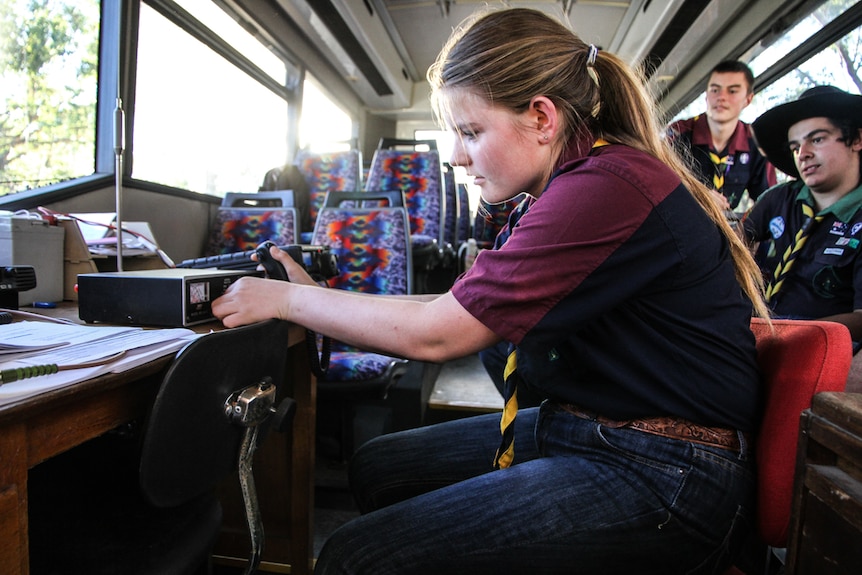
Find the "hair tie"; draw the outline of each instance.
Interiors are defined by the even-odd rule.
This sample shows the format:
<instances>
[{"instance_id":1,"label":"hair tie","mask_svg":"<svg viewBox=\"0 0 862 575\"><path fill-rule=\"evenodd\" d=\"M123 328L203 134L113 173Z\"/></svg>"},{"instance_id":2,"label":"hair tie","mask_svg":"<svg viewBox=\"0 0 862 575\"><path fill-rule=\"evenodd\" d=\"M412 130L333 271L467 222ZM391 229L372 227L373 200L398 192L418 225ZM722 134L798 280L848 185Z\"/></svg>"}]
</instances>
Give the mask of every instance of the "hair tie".
<instances>
[{"instance_id":1,"label":"hair tie","mask_svg":"<svg viewBox=\"0 0 862 575\"><path fill-rule=\"evenodd\" d=\"M587 67L589 68L594 67L598 53L598 49L595 45L591 44L589 46L589 52L587 60Z\"/></svg>"},{"instance_id":2,"label":"hair tie","mask_svg":"<svg viewBox=\"0 0 862 575\"><path fill-rule=\"evenodd\" d=\"M599 86L599 82L597 74L595 69L595 65L598 53L598 48L590 43L589 50L586 65L587 72L597 87Z\"/></svg>"},{"instance_id":3,"label":"hair tie","mask_svg":"<svg viewBox=\"0 0 862 575\"><path fill-rule=\"evenodd\" d=\"M595 45L590 44L586 65L587 72L597 88L599 87L599 81L597 73L595 69L595 65L599 50ZM596 103L591 111L591 115L593 118L597 118L600 111L601 104L599 99Z\"/></svg>"}]
</instances>

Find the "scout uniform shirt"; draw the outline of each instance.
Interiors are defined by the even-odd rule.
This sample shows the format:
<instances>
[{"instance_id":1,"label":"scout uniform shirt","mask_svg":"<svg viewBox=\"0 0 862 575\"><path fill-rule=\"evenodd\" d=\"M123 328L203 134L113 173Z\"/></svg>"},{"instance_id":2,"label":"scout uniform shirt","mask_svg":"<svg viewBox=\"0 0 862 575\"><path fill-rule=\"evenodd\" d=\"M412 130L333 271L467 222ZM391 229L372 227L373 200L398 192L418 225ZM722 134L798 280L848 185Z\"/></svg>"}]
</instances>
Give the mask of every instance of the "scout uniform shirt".
<instances>
[{"instance_id":1,"label":"scout uniform shirt","mask_svg":"<svg viewBox=\"0 0 862 575\"><path fill-rule=\"evenodd\" d=\"M465 310L506 341L517 345L517 369L522 381L543 396L560 403L570 403L620 421L669 414L701 424L751 431L759 413L759 391L754 338L750 329L751 305L736 279L728 241L681 182L677 174L653 156L624 145L606 145L562 164L538 199L530 198L513 211L498 249L482 251L471 268L452 286L452 293Z\"/></svg>"},{"instance_id":2,"label":"scout uniform shirt","mask_svg":"<svg viewBox=\"0 0 862 575\"><path fill-rule=\"evenodd\" d=\"M736 209L746 189L751 200L755 200L770 186L776 183L774 169L756 147L749 125L739 121L725 149L717 151L712 148L712 137L705 113L691 118L675 122L668 128L668 137L686 158L690 155L695 164L692 168L696 176L708 187L722 193L728 200L732 209ZM691 153L685 151L686 146Z\"/></svg>"},{"instance_id":3,"label":"scout uniform shirt","mask_svg":"<svg viewBox=\"0 0 862 575\"><path fill-rule=\"evenodd\" d=\"M862 185L853 190L828 208L816 214L824 219L814 224L808 237L780 289L768 303L778 317L813 319L849 312L862 308L862 259L859 255L862 238ZM809 188L800 181L794 181L771 188L761 197L744 223L745 233L750 240L760 242L755 258L768 283L773 277L773 273L788 248L793 245L795 236L809 218L802 213L801 202L813 206L814 200Z\"/></svg>"}]
</instances>

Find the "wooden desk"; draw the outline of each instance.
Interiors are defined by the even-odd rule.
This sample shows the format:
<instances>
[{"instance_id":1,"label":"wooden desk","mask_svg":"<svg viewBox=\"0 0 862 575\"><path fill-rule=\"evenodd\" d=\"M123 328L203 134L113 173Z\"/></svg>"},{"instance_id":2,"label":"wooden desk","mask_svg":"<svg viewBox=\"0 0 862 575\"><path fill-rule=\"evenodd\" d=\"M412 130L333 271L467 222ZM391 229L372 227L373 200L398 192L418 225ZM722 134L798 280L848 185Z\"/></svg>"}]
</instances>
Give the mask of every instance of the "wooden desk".
<instances>
[{"instance_id":1,"label":"wooden desk","mask_svg":"<svg viewBox=\"0 0 862 575\"><path fill-rule=\"evenodd\" d=\"M105 375L17 402L0 406L0 574L29 574L27 477L29 468L145 414L151 406L173 356L166 356L125 372ZM297 574L311 573L313 558L313 499L316 385L310 371L305 344L305 330L298 326L291 332L287 351L290 365L288 392L298 403L291 437L272 432L258 451L255 460L255 476L266 536L262 568ZM222 488L225 517L222 536L215 551L217 555L245 560L249 546L237 478L232 478ZM52 315L77 317L77 312L64 305ZM199 328L205 331L220 326L213 324Z\"/></svg>"},{"instance_id":2,"label":"wooden desk","mask_svg":"<svg viewBox=\"0 0 862 575\"><path fill-rule=\"evenodd\" d=\"M862 573L862 472L862 393L819 393L813 398L812 407L802 414L800 440L796 466L796 477L788 547L787 573L797 575L848 575Z\"/></svg>"}]
</instances>

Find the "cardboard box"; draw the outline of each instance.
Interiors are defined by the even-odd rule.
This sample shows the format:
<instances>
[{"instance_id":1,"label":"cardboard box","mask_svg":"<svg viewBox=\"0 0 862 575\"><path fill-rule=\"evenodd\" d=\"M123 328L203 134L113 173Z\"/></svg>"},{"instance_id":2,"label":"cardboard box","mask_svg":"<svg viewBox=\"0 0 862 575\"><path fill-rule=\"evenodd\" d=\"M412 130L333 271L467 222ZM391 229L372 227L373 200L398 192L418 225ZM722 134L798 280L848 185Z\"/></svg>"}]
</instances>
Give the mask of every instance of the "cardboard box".
<instances>
[{"instance_id":1,"label":"cardboard box","mask_svg":"<svg viewBox=\"0 0 862 575\"><path fill-rule=\"evenodd\" d=\"M59 226L51 226L44 220L25 217L10 216L12 217L0 217L0 266L32 265L36 273L36 288L19 293L19 306L30 305L34 302L58 302L63 300L63 279L64 267L63 262L65 229Z\"/></svg>"},{"instance_id":2,"label":"cardboard box","mask_svg":"<svg viewBox=\"0 0 862 575\"><path fill-rule=\"evenodd\" d=\"M63 300L78 301L78 296L76 288L78 274L93 273L98 271L97 267L86 244L80 229L76 221L69 219L62 219L59 223L65 230Z\"/></svg>"},{"instance_id":3,"label":"cardboard box","mask_svg":"<svg viewBox=\"0 0 862 575\"><path fill-rule=\"evenodd\" d=\"M66 228L64 259L64 300L79 301L76 288L79 274L117 271L117 260L115 250L113 255L93 254L81 226L88 227L74 219L62 219L59 224ZM129 250L123 254L123 270L167 269L166 265L157 254L141 253L141 250ZM152 238L152 233L147 222L126 222L123 229L132 229ZM102 221L106 215L111 217L106 221L112 221L113 214L77 214L86 221ZM93 230L87 230L91 235Z\"/></svg>"}]
</instances>

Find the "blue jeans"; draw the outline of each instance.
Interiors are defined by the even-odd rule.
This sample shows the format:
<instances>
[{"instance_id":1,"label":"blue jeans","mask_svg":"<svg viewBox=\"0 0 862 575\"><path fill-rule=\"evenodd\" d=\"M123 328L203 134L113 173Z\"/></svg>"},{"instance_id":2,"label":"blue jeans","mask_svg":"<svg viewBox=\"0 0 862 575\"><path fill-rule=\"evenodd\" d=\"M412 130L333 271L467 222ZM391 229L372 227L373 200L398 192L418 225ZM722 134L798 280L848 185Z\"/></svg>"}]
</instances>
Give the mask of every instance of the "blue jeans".
<instances>
[{"instance_id":1,"label":"blue jeans","mask_svg":"<svg viewBox=\"0 0 862 575\"><path fill-rule=\"evenodd\" d=\"M321 551L315 573L319 575L342 574L515 574L588 573L605 575L722 573L742 547L752 525L755 482L751 448L743 443L739 452L704 446L626 428L611 428L575 416L548 402L537 408L522 410L516 420L515 464L507 469L491 472L491 460L499 442L499 415L479 416L378 437L360 448L351 463L351 484L363 515L334 532Z\"/></svg>"}]
</instances>

